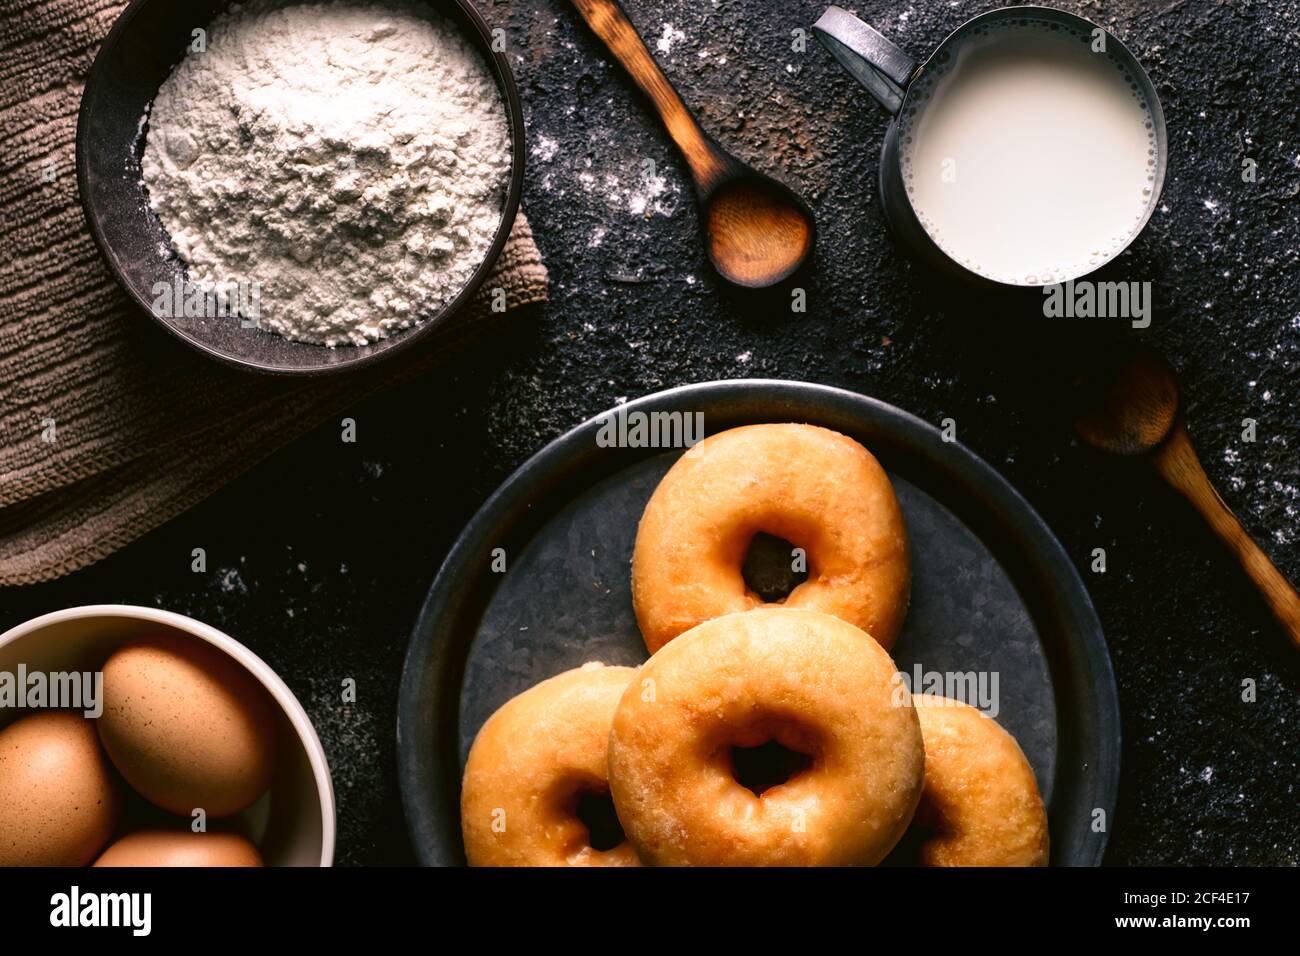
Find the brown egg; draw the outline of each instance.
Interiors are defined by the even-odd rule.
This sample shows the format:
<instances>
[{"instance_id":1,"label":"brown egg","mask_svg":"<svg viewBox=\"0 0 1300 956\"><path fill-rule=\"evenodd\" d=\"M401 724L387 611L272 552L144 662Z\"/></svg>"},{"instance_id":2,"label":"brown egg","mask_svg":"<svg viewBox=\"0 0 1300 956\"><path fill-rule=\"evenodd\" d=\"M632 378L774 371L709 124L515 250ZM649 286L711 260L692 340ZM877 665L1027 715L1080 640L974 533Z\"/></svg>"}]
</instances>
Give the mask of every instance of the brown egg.
<instances>
[{"instance_id":1,"label":"brown egg","mask_svg":"<svg viewBox=\"0 0 1300 956\"><path fill-rule=\"evenodd\" d=\"M110 846L94 863L94 867L262 867L263 862L256 846L243 837L233 833L213 832L198 833L182 830L146 830L127 835Z\"/></svg>"},{"instance_id":2,"label":"brown egg","mask_svg":"<svg viewBox=\"0 0 1300 956\"><path fill-rule=\"evenodd\" d=\"M117 786L100 746L93 723L77 713L51 711L33 713L0 730L0 866L82 866L90 862L110 838L119 806Z\"/></svg>"},{"instance_id":3,"label":"brown egg","mask_svg":"<svg viewBox=\"0 0 1300 956\"><path fill-rule=\"evenodd\" d=\"M276 751L276 731L273 705L265 689L241 665L216 648L196 639L160 635L119 648L103 666L104 709L98 723L105 750L128 783L147 800L173 813L189 817L200 808L209 816L220 817L241 811L257 800L270 784Z\"/></svg>"}]
</instances>

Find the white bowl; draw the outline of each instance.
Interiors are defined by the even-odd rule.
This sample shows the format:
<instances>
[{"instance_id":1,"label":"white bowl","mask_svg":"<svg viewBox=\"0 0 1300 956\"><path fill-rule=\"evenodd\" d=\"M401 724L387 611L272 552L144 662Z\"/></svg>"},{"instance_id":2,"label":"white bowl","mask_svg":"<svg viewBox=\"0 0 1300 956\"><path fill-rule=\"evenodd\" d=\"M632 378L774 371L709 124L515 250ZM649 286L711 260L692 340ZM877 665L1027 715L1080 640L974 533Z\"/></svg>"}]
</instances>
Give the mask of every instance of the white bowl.
<instances>
[{"instance_id":1,"label":"white bowl","mask_svg":"<svg viewBox=\"0 0 1300 956\"><path fill-rule=\"evenodd\" d=\"M0 635L0 670L15 673L20 662L30 671L98 671L114 649L134 639L168 630L202 640L226 653L261 682L278 706L281 745L270 793L247 811L246 821L259 838L259 846L267 866L332 866L335 843L335 806L331 777L324 751L309 718L295 696L267 664L245 646L212 627L179 614L152 608L123 605L93 605L57 611L31 620ZM0 726L11 716L0 713Z\"/></svg>"}]
</instances>

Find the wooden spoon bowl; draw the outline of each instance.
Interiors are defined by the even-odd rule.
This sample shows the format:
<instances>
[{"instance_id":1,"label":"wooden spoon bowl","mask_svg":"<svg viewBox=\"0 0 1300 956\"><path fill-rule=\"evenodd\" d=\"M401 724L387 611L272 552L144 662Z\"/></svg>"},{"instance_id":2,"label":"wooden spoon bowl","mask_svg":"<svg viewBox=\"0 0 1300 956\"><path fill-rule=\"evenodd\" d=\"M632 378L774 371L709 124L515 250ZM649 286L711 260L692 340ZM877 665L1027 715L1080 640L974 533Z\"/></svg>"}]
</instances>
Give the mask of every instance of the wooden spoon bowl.
<instances>
[{"instance_id":1,"label":"wooden spoon bowl","mask_svg":"<svg viewBox=\"0 0 1300 956\"><path fill-rule=\"evenodd\" d=\"M814 233L812 215L800 199L781 183L751 172L742 174L714 189L704 199L704 227L709 257L717 271L731 282L749 288L763 288L779 283L797 271L807 259L813 247Z\"/></svg>"},{"instance_id":2,"label":"wooden spoon bowl","mask_svg":"<svg viewBox=\"0 0 1300 956\"><path fill-rule=\"evenodd\" d=\"M1075 424L1078 435L1091 445L1115 454L1132 455L1148 452L1160 444L1175 426L1179 411L1179 397L1176 376L1164 358L1156 353L1143 351L1107 371L1092 387L1088 402Z\"/></svg>"}]
</instances>

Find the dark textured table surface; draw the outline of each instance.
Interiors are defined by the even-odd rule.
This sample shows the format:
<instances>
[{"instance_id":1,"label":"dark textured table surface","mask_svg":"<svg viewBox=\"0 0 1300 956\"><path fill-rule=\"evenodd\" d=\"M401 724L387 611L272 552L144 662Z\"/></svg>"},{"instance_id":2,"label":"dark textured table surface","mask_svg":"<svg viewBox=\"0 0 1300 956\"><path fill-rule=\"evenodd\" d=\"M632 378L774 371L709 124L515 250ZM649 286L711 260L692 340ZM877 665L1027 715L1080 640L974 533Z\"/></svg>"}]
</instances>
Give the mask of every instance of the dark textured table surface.
<instances>
[{"instance_id":1,"label":"dark textured table surface","mask_svg":"<svg viewBox=\"0 0 1300 956\"><path fill-rule=\"evenodd\" d=\"M1164 104L1171 139L1169 179L1152 224L1108 276L1153 282L1157 310L1150 330L1034 318L1035 301L982 299L942 286L890 242L879 209L874 178L886 117L813 40L798 53L791 30L808 27L824 9L820 0L627 0L630 15L705 126L737 154L785 178L814 204L821 232L804 314L790 313L788 290L751 298L720 288L702 256L693 201L678 158L627 84L560 0L508 0L482 4L489 22L506 30L527 114L531 150L524 202L552 276L552 303L435 374L357 406L358 442L346 445L333 425L302 439L184 516L95 567L51 584L0 594L0 629L58 607L105 601L156 605L203 619L251 645L283 676L310 712L329 752L339 804L339 863L402 863L411 861L397 789L394 733L397 686L407 638L431 578L462 525L505 474L559 433L621 400L689 381L772 376L840 385L898 405L932 422L954 418L960 440L999 469L1044 515L1084 574L1108 635L1121 694L1125 740L1121 795L1107 860L1114 864L1300 863L1300 661L1240 572L1187 508L1138 463L1104 458L1072 438L1062 381L1093 345L1138 341L1161 348L1179 369L1192 433L1212 480L1285 574L1300 581L1300 320L1298 246L1300 3L1192 0L1058 3L1113 29L1148 67ZM872 2L853 9L917 56L966 18L993 5L983 2ZM356 678L359 702L341 706L341 681ZM192 548L207 548L209 572L190 571ZM1106 574L1087 570L1094 547L1107 549ZM1244 158L1257 161L1257 182L1242 181ZM1257 441L1241 439L1246 418L1257 421ZM1248 679L1258 699L1242 701Z\"/></svg>"}]
</instances>

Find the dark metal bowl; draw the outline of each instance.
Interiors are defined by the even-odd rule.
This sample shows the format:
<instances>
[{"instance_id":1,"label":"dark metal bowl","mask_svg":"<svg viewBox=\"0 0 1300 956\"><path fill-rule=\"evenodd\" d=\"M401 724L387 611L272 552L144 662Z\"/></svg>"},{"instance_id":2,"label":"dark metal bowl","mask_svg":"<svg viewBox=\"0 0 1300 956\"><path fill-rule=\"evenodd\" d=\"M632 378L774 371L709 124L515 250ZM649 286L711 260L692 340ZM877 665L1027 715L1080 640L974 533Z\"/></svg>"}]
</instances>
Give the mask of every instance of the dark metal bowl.
<instances>
[{"instance_id":1,"label":"dark metal bowl","mask_svg":"<svg viewBox=\"0 0 1300 956\"><path fill-rule=\"evenodd\" d=\"M1118 786L1121 730L1117 691L1101 626L1073 562L1033 508L992 467L958 444L945 442L936 428L892 406L848 391L800 382L742 381L690 384L622 405L622 412L701 412L707 433L759 422L808 422L838 430L866 444L892 476L909 528L913 554L912 603L893 656L905 673L917 664L933 670L1000 673L1002 709L997 720L1017 738L1034 769L1049 812L1053 865L1099 865L1113 821ZM461 774L467 750L482 722L505 700L543 679L589 660L637 666L647 657L631 606L629 561L641 512L659 479L681 451L601 447L596 439L607 412L550 443L507 479L466 526L438 573L410 641L401 685L397 730L400 788L417 859L428 866L464 863L458 806ZM491 571L496 548L504 548L509 562L504 574ZM907 846L899 846L889 863L908 863Z\"/></svg>"},{"instance_id":2,"label":"dark metal bowl","mask_svg":"<svg viewBox=\"0 0 1300 956\"><path fill-rule=\"evenodd\" d=\"M323 374L368 365L411 347L442 324L474 295L494 266L509 236L520 202L525 166L525 130L517 87L505 54L492 52L490 29L469 0L427 0L428 6L457 24L482 54L495 79L508 116L512 146L512 167L502 220L486 257L458 296L419 323L368 346L331 348L294 341L241 323L235 318L192 319L158 316L152 308L154 286L184 277L184 265L171 250L165 229L148 205L146 190L140 178L141 118L191 41L191 30L208 23L229 5L231 0L133 0L113 25L90 71L81 103L76 142L78 188L90 230L116 280L141 309L168 332L202 352L231 365L274 374Z\"/></svg>"}]
</instances>

